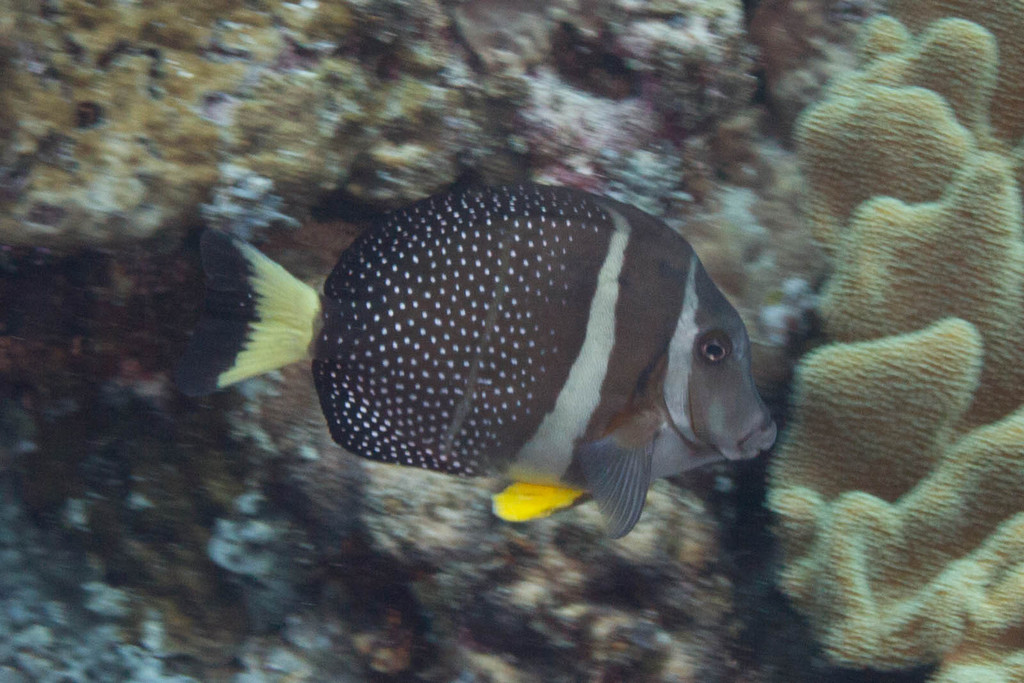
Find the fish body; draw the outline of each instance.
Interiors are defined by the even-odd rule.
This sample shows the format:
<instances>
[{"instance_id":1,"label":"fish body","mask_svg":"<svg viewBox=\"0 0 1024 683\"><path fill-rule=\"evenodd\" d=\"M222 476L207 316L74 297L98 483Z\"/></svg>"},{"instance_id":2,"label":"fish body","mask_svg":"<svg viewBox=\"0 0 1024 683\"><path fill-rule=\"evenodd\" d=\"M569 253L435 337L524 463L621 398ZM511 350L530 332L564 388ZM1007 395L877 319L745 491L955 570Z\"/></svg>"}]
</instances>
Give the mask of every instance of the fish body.
<instances>
[{"instance_id":1,"label":"fish body","mask_svg":"<svg viewBox=\"0 0 1024 683\"><path fill-rule=\"evenodd\" d=\"M598 501L613 536L626 534L639 517L651 480L716 460L753 457L773 443L776 429L749 375L749 340L739 316L711 281L689 243L659 220L625 204L567 188L521 185L467 190L431 197L385 216L343 252L318 298L254 249L217 232L204 235L204 262L209 278L207 310L181 366L178 383L189 393L203 393L265 370L276 354L279 365L310 355L317 393L333 439L347 450L370 459L461 475L502 475L530 489L532 513L515 512L522 486L505 493L505 518L532 517L572 503L585 491ZM258 355L259 335L281 334L278 327L293 330L273 353ZM295 290L275 295L268 281L278 278ZM555 495L550 505L533 505L547 486ZM247 354L261 360L251 371L237 362Z\"/></svg>"}]
</instances>

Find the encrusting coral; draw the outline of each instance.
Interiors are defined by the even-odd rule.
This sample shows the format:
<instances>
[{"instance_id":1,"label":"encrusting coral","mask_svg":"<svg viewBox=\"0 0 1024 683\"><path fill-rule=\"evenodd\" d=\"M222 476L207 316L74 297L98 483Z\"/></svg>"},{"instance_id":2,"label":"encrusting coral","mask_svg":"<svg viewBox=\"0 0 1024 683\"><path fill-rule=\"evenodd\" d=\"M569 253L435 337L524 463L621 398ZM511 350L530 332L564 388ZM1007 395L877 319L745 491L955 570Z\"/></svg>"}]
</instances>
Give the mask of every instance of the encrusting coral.
<instances>
[{"instance_id":1,"label":"encrusting coral","mask_svg":"<svg viewBox=\"0 0 1024 683\"><path fill-rule=\"evenodd\" d=\"M971 3L981 23L946 17L925 25L918 17L967 16L948 2L895 3L913 13L916 39L896 20L886 16L868 24L860 43L861 68L831 86L824 100L802 116L796 135L809 186L808 212L816 234L835 261L821 304L826 333L836 341L806 358L798 371L794 415L773 464L770 500L785 553L780 584L811 621L830 659L848 666L889 669L939 662L935 681L1024 681L1024 349L1019 332L1024 313L1024 245L1022 241L1020 111L1024 80L1006 77L1019 71L1020 39L993 25L994 18L1014 24L1019 35L1024 19L1019 3Z\"/></svg>"}]
</instances>

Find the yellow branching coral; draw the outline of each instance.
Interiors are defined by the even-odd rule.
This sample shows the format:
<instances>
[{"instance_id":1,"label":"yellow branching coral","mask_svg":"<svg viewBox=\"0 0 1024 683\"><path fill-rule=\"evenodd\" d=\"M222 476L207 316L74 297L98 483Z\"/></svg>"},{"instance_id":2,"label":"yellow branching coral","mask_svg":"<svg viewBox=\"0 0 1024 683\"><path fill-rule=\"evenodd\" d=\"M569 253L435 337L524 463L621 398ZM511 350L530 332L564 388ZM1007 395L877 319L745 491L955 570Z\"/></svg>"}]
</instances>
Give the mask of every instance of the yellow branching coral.
<instances>
[{"instance_id":1,"label":"yellow branching coral","mask_svg":"<svg viewBox=\"0 0 1024 683\"><path fill-rule=\"evenodd\" d=\"M939 198L966 157L978 151L980 142L990 142L985 114L997 73L996 48L991 34L975 24L961 20L943 20L930 27L916 42L910 39L904 27L888 16L868 25L860 39L860 54L866 65L831 85L826 98L803 115L797 130L803 169L811 189L807 208L817 238L834 250L853 209L872 197L884 195L910 202L934 201Z\"/></svg>"},{"instance_id":2,"label":"yellow branching coral","mask_svg":"<svg viewBox=\"0 0 1024 683\"><path fill-rule=\"evenodd\" d=\"M782 457L775 463L773 477L780 482L771 495L788 561L781 578L784 589L810 617L829 656L845 665L895 669L941 659L959 650L964 654L1024 636L1024 534L1024 511L1006 518L1007 512L1020 509L1024 491L1024 410L955 440L954 426L978 384L982 341L971 324L950 318L919 332L856 343L830 345L809 356L799 370L797 403L804 407L786 434Z\"/></svg>"},{"instance_id":3,"label":"yellow branching coral","mask_svg":"<svg viewBox=\"0 0 1024 683\"><path fill-rule=\"evenodd\" d=\"M834 273L821 303L829 335L838 341L854 341L916 330L944 316L954 315L974 323L985 340L985 361L981 385L971 408L964 416L963 427L976 426L1002 417L1024 401L1024 351L1020 326L1024 320L1024 246L1019 195L1007 159L992 153L970 154L936 202L909 204L890 197L874 197L857 208L842 239Z\"/></svg>"},{"instance_id":4,"label":"yellow branching coral","mask_svg":"<svg viewBox=\"0 0 1024 683\"><path fill-rule=\"evenodd\" d=\"M911 31L921 31L938 21L956 17L968 21L988 31L999 45L999 66L997 79L990 101L986 98L979 101L979 106L984 106L995 136L1007 144L1016 144L1024 135L1024 3L1019 0L891 0L890 9ZM950 66L955 67L955 63L950 60Z\"/></svg>"},{"instance_id":5,"label":"yellow branching coral","mask_svg":"<svg viewBox=\"0 0 1024 683\"><path fill-rule=\"evenodd\" d=\"M809 188L808 213L817 235L833 257L835 270L822 300L826 332L837 341L806 358L799 370L793 418L773 463L770 499L785 552L781 585L812 622L830 658L845 665L887 669L941 661L936 681L1024 681L1024 342L1024 246L1021 211L1024 112L1024 3L979 2L964 11L938 12L956 2L897 2L894 7L912 14L916 39L897 21L886 16L866 27L860 46L861 68L831 86L826 98L803 116L797 134ZM965 20L977 7L980 23ZM1015 55L1000 62L1008 47Z\"/></svg>"}]
</instances>

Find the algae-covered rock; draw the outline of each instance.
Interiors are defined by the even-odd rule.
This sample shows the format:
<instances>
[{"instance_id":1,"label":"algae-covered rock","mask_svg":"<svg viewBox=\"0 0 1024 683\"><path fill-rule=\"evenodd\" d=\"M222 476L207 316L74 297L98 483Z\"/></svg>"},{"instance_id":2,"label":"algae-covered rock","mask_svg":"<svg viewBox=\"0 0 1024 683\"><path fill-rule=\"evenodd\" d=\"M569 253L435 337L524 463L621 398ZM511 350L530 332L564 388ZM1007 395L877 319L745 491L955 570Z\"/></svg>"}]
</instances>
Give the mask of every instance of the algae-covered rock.
<instances>
[{"instance_id":1,"label":"algae-covered rock","mask_svg":"<svg viewBox=\"0 0 1024 683\"><path fill-rule=\"evenodd\" d=\"M275 1L256 8L244 2L191 3L174 1L151 5L68 2L52 12L14 5L0 28L0 119L4 122L0 166L0 241L7 243L67 246L119 242L151 236L165 230L179 231L199 218L198 208L220 181L219 164L233 159L270 181L291 212L301 213L324 192L339 188L380 203L407 201L452 182L458 173L456 155L466 148L486 149L488 142L475 136L480 115L466 91L448 83L442 69L460 59L446 33L446 17L434 3L387 3L358 8L347 3L299 4Z\"/></svg>"},{"instance_id":2,"label":"algae-covered rock","mask_svg":"<svg viewBox=\"0 0 1024 683\"><path fill-rule=\"evenodd\" d=\"M761 0L755 4L750 21L750 39L759 49L758 61L763 70L765 96L782 134L788 136L796 117L807 106L819 100L828 80L854 67L854 61L851 48L859 28L865 19L880 10L886 4L881 0L837 3L832 0Z\"/></svg>"},{"instance_id":3,"label":"algae-covered rock","mask_svg":"<svg viewBox=\"0 0 1024 683\"><path fill-rule=\"evenodd\" d=\"M199 5L184 0L123 6L72 0L45 11L11 2L0 33L0 242L58 247L122 243L161 234L176 234L209 216L199 210L233 187L232 167L264 180L274 211L300 221L314 208L339 198L386 209L432 193L466 177L492 182L519 180L533 173L539 178L598 190L618 174L634 151L709 133L723 119L747 108L753 91L752 54L744 39L741 3L734 0L682 0L641 7L629 1L599 2L592 12L570 1L549 6L491 1L485 3L387 2L251 3L229 0ZM638 121L611 146L594 126L572 127L579 118L594 120L591 107L621 114L597 125L615 127L623 115ZM573 130L557 131L547 147L568 158L552 159L544 147L554 118L565 119ZM588 97L572 97L572 88L583 89ZM568 106L550 101L568 94Z\"/></svg>"},{"instance_id":4,"label":"algae-covered rock","mask_svg":"<svg viewBox=\"0 0 1024 683\"><path fill-rule=\"evenodd\" d=\"M355 656L370 673L441 680L486 675L500 669L513 680L529 681L590 679L727 680L731 670L724 640L733 603L731 584L723 577L719 527L703 498L666 481L657 482L649 494L644 515L632 533L618 541L607 540L599 511L592 502L545 519L518 525L500 521L491 512L491 497L501 482L456 477L359 459L335 446L326 433L305 368L249 396L250 406L238 415L245 432L261 439L286 476L278 479L276 508L300 519L346 592L338 608L353 626L349 643ZM265 543L255 559L286 564L296 551ZM279 518L257 515L247 521L265 520L268 529L284 529Z\"/></svg>"}]
</instances>

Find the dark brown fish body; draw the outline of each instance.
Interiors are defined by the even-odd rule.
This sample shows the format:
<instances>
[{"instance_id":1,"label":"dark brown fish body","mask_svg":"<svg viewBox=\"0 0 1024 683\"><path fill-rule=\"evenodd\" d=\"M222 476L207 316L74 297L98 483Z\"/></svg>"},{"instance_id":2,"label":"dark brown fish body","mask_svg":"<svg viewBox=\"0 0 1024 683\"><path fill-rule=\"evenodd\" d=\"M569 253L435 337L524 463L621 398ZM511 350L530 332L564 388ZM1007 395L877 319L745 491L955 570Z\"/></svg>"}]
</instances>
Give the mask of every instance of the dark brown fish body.
<instances>
[{"instance_id":1,"label":"dark brown fish body","mask_svg":"<svg viewBox=\"0 0 1024 683\"><path fill-rule=\"evenodd\" d=\"M774 440L774 428L749 375L749 343L739 317L710 280L689 244L662 222L627 205L569 189L528 185L475 189L432 197L386 216L345 251L323 287L316 336L311 345L316 386L332 436L342 446L362 457L461 475L504 474L517 481L580 487L594 494L619 536L635 523L651 480L712 459L752 456Z\"/></svg>"}]
</instances>

